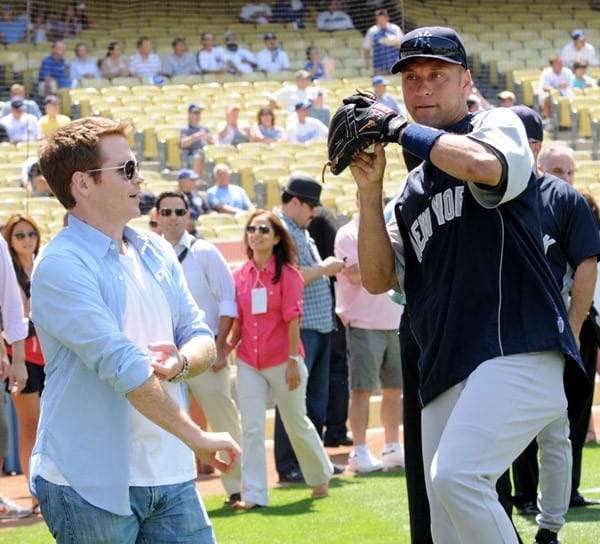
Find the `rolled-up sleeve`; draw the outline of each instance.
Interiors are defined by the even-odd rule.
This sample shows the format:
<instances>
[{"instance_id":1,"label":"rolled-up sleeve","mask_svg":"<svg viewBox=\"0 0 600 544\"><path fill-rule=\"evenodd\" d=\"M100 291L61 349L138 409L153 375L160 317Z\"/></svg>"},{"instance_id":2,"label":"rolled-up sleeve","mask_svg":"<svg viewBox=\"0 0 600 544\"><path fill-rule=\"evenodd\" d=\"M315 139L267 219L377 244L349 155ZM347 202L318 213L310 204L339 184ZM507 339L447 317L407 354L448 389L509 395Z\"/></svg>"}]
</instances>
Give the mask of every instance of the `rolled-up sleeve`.
<instances>
[{"instance_id":1,"label":"rolled-up sleeve","mask_svg":"<svg viewBox=\"0 0 600 544\"><path fill-rule=\"evenodd\" d=\"M287 322L297 317L301 318L303 309L303 301L302 294L304 283L302 276L298 270L289 266L284 266L280 280L282 293L281 302L281 306L283 319Z\"/></svg>"}]
</instances>

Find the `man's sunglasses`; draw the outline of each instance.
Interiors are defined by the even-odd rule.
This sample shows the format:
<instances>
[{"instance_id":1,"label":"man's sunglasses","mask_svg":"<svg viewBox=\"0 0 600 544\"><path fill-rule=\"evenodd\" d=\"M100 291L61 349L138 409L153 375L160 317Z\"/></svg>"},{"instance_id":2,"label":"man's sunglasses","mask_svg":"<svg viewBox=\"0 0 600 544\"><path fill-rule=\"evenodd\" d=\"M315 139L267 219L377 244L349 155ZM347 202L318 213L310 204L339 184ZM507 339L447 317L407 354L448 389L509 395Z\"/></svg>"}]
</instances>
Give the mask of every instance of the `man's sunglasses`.
<instances>
[{"instance_id":1,"label":"man's sunglasses","mask_svg":"<svg viewBox=\"0 0 600 544\"><path fill-rule=\"evenodd\" d=\"M272 229L270 226L266 225L261 225L257 226L253 225L250 225L246 227L246 233L251 234L253 234L257 232L257 231L261 234L266 234L271 233Z\"/></svg>"},{"instance_id":2,"label":"man's sunglasses","mask_svg":"<svg viewBox=\"0 0 600 544\"><path fill-rule=\"evenodd\" d=\"M178 217L182 217L187 214L187 209L183 208L178 208L174 209L168 208L162 208L159 210L159 214L164 217L170 217L173 213Z\"/></svg>"},{"instance_id":3,"label":"man's sunglasses","mask_svg":"<svg viewBox=\"0 0 600 544\"><path fill-rule=\"evenodd\" d=\"M111 170L122 170L124 175L127 180L132 180L136 172L139 172L139 163L133 160L129 160L124 164L120 166L104 168L88 170L84 173L90 173Z\"/></svg>"},{"instance_id":4,"label":"man's sunglasses","mask_svg":"<svg viewBox=\"0 0 600 544\"><path fill-rule=\"evenodd\" d=\"M445 57L453 60L467 68L466 61L466 53L463 47L459 44L447 38L436 36L420 36L402 43L399 53L400 60L413 56L417 56L428 55Z\"/></svg>"}]
</instances>

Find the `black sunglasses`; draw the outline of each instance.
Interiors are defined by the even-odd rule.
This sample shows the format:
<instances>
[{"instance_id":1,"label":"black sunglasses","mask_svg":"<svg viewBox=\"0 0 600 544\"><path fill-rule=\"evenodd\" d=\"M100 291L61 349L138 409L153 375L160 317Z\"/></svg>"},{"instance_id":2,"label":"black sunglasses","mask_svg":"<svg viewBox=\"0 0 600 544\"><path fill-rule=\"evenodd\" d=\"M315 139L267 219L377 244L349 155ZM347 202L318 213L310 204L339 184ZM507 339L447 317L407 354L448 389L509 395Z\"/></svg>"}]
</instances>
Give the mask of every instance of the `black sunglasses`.
<instances>
[{"instance_id":1,"label":"black sunglasses","mask_svg":"<svg viewBox=\"0 0 600 544\"><path fill-rule=\"evenodd\" d=\"M37 238L39 234L35 231L30 231L26 233L22 232L14 233L13 235L17 240L21 241L28 237L32 239Z\"/></svg>"},{"instance_id":2,"label":"black sunglasses","mask_svg":"<svg viewBox=\"0 0 600 544\"><path fill-rule=\"evenodd\" d=\"M120 166L88 170L87 169L86 173L90 173L103 171L110 170L122 170L126 179L128 180L132 180L136 172L139 172L139 163L133 160L129 160L124 164Z\"/></svg>"},{"instance_id":3,"label":"black sunglasses","mask_svg":"<svg viewBox=\"0 0 600 544\"><path fill-rule=\"evenodd\" d=\"M182 217L187 214L187 209L183 208L169 209L171 208L161 208L159 211L160 215L164 217L170 217L173 213L178 217Z\"/></svg>"},{"instance_id":4,"label":"black sunglasses","mask_svg":"<svg viewBox=\"0 0 600 544\"><path fill-rule=\"evenodd\" d=\"M246 232L249 234L253 234L257 232L257 231L261 234L266 234L271 233L272 229L270 226L266 225L261 225L257 226L253 225L250 225L246 227Z\"/></svg>"},{"instance_id":5,"label":"black sunglasses","mask_svg":"<svg viewBox=\"0 0 600 544\"><path fill-rule=\"evenodd\" d=\"M403 42L400 48L399 56L400 60L413 56L432 55L445 57L453 60L467 68L466 59L466 53L463 47L459 44L450 39L437 36L420 36Z\"/></svg>"}]
</instances>

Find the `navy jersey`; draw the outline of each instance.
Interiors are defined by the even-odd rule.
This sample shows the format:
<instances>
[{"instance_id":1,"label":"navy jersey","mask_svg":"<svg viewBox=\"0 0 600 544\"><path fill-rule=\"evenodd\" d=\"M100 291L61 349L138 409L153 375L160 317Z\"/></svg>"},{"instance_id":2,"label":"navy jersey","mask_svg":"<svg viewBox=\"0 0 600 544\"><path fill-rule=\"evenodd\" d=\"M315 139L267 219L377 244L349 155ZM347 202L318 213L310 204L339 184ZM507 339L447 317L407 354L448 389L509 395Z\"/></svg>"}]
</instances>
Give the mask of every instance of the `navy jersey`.
<instances>
[{"instance_id":1,"label":"navy jersey","mask_svg":"<svg viewBox=\"0 0 600 544\"><path fill-rule=\"evenodd\" d=\"M422 351L420 359L420 392L423 405L467 377L479 364L494 357L540 351L561 351L568 359L579 360L576 343L568 323L566 308L545 256L543 247L536 180L533 170L533 159L522 124L516 115L501 107L466 117L447 131L467 135L488 145L502 161L504 173L498 187L486 187L454 178L429 163L424 163L409 174L405 188L396 205L395 215L404 248L405 264L404 288L413 331Z\"/></svg>"},{"instance_id":2,"label":"navy jersey","mask_svg":"<svg viewBox=\"0 0 600 544\"><path fill-rule=\"evenodd\" d=\"M538 181L543 238L544 247L551 269L566 302L572 286L574 271L582 261L590 257L598 257L600 253L600 238L596 221L586 199L574 188L566 182L550 174L544 174Z\"/></svg>"}]
</instances>

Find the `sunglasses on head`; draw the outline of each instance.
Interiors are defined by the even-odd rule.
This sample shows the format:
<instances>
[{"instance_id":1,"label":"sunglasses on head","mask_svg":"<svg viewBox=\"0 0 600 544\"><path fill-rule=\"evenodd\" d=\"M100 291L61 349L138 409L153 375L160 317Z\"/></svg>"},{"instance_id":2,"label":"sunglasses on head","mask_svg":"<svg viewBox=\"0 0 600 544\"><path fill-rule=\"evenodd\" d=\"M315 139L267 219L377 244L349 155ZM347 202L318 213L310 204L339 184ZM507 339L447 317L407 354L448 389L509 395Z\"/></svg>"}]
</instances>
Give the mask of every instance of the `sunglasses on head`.
<instances>
[{"instance_id":1,"label":"sunglasses on head","mask_svg":"<svg viewBox=\"0 0 600 544\"><path fill-rule=\"evenodd\" d=\"M257 232L257 231L261 234L267 234L271 232L272 228L268 225L262 225L256 226L254 225L250 225L246 227L246 232L249 234L253 234Z\"/></svg>"},{"instance_id":2,"label":"sunglasses on head","mask_svg":"<svg viewBox=\"0 0 600 544\"><path fill-rule=\"evenodd\" d=\"M124 175L127 180L132 180L136 172L139 172L139 162L132 160L127 161L127 162L120 166L104 168L88 170L84 173L90 173L103 171L110 170L122 170Z\"/></svg>"},{"instance_id":3,"label":"sunglasses on head","mask_svg":"<svg viewBox=\"0 0 600 544\"><path fill-rule=\"evenodd\" d=\"M159 210L159 214L164 217L170 217L173 213L178 217L182 217L187 214L187 209L183 208L178 208L174 209L168 208L162 208Z\"/></svg>"},{"instance_id":4,"label":"sunglasses on head","mask_svg":"<svg viewBox=\"0 0 600 544\"><path fill-rule=\"evenodd\" d=\"M34 239L38 237L38 233L35 231L30 231L26 233L22 232L14 233L13 235L17 240L21 241L28 237L32 239Z\"/></svg>"},{"instance_id":5,"label":"sunglasses on head","mask_svg":"<svg viewBox=\"0 0 600 544\"><path fill-rule=\"evenodd\" d=\"M455 42L447 38L436 36L420 36L404 42L400 47L399 58L402 59L413 56L430 55L442 56L453 60L461 64L466 68L466 54L463 48Z\"/></svg>"}]
</instances>

